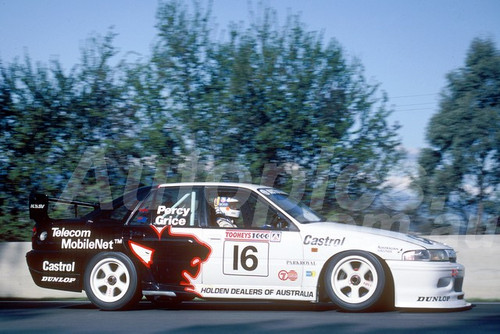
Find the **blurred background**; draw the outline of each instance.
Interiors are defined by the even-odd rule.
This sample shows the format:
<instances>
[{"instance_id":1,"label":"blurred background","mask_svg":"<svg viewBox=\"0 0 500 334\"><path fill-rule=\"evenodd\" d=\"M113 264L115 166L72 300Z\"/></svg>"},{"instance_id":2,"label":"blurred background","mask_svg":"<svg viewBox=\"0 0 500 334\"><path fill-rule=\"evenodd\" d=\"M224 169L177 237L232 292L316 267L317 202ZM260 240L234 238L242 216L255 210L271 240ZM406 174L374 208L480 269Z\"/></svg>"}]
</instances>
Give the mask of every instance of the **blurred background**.
<instances>
[{"instance_id":1,"label":"blurred background","mask_svg":"<svg viewBox=\"0 0 500 334\"><path fill-rule=\"evenodd\" d=\"M0 241L29 241L32 223L29 219L28 196L34 191L75 199L105 202L139 186L181 181L235 181L271 185L289 192L331 220L372 227L429 234L499 234L500 126L500 2L492 0L468 1L274 1L122 1L0 0Z\"/></svg>"}]
</instances>

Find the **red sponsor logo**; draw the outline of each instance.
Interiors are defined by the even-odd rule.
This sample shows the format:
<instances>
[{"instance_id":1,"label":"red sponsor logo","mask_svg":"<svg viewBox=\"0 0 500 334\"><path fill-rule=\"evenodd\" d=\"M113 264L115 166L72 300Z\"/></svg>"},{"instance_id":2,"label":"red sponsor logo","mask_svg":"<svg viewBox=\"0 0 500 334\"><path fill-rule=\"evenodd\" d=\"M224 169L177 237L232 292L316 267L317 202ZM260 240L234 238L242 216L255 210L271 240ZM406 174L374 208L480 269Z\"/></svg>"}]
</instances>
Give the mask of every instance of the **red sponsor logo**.
<instances>
[{"instance_id":1,"label":"red sponsor logo","mask_svg":"<svg viewBox=\"0 0 500 334\"><path fill-rule=\"evenodd\" d=\"M278 274L278 278L283 281L288 280L294 281L297 280L298 276L297 272L293 270L288 271L284 270L280 270Z\"/></svg>"}]
</instances>

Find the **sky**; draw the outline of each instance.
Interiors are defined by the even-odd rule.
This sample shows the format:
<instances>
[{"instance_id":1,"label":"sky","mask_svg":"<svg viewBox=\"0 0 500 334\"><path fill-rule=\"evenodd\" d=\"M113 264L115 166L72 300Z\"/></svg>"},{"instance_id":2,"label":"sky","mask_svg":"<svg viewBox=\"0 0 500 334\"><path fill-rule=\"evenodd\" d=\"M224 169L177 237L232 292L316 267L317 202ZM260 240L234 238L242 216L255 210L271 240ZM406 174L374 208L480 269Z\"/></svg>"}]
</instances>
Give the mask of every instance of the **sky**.
<instances>
[{"instance_id":1,"label":"sky","mask_svg":"<svg viewBox=\"0 0 500 334\"><path fill-rule=\"evenodd\" d=\"M500 49L500 0L312 0L308 1L294 0L213 0L213 16L217 24L213 38L224 39L227 26L230 22L247 23L253 19L249 11L259 9L259 2L278 11L278 24L283 24L288 14L299 14L308 31L323 31L326 44L331 38L338 41L350 59L356 58L363 64L368 82L380 85L380 89L386 92L394 112L389 119L390 123L398 123L403 127L398 131L404 148L414 154L427 145L425 138L426 127L432 115L438 111L439 94L446 85L446 74L463 66L467 51L472 40L477 37L491 38ZM130 52L147 57L156 38L156 16L158 0L0 0L0 61L5 65L29 55L33 62L48 64L51 59L58 59L67 71L80 61L80 51L86 40L93 34L105 35L112 26L117 35L114 45L119 48L121 57ZM201 0L201 4L208 4L207 0Z\"/></svg>"}]
</instances>

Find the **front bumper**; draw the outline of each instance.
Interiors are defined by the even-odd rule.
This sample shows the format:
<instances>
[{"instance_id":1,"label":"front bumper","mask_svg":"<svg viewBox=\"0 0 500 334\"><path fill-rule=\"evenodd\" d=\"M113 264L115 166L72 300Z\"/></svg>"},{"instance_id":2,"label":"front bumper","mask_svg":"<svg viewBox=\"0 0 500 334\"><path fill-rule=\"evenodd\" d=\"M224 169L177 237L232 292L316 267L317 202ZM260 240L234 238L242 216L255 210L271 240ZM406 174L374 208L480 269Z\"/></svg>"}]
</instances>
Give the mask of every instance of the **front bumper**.
<instances>
[{"instance_id":1,"label":"front bumper","mask_svg":"<svg viewBox=\"0 0 500 334\"><path fill-rule=\"evenodd\" d=\"M395 307L402 308L441 308L446 309L465 308L470 306L464 298L464 293L462 289L465 268L460 264L447 262L394 261L393 261L386 261L394 278Z\"/></svg>"}]
</instances>

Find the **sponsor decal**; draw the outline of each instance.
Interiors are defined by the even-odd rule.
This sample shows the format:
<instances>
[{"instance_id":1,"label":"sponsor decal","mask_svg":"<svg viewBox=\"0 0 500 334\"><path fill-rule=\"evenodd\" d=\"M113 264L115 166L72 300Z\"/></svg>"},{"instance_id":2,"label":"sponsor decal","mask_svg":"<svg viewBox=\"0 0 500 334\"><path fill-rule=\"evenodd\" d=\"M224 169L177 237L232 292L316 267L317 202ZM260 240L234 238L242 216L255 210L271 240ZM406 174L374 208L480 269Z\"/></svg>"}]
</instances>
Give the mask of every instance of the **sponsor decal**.
<instances>
[{"instance_id":1,"label":"sponsor decal","mask_svg":"<svg viewBox=\"0 0 500 334\"><path fill-rule=\"evenodd\" d=\"M88 249L111 250L114 244L118 240L110 241L112 240L98 239L90 240L92 232L89 230L78 230L54 227L52 229L52 236L56 238L61 238L61 249L73 249L77 250Z\"/></svg>"},{"instance_id":2,"label":"sponsor decal","mask_svg":"<svg viewBox=\"0 0 500 334\"><path fill-rule=\"evenodd\" d=\"M402 252L402 248L386 246L378 246L377 251L380 253L398 253L398 254Z\"/></svg>"},{"instance_id":3,"label":"sponsor decal","mask_svg":"<svg viewBox=\"0 0 500 334\"><path fill-rule=\"evenodd\" d=\"M91 237L91 231L89 230L72 230L64 228L53 227L52 230L52 236L55 237L68 237L83 238L87 238Z\"/></svg>"},{"instance_id":4,"label":"sponsor decal","mask_svg":"<svg viewBox=\"0 0 500 334\"><path fill-rule=\"evenodd\" d=\"M328 236L326 237L315 237L311 235L306 235L303 242L304 245L321 246L331 247L332 246L340 246L344 245L345 237L341 238L332 238Z\"/></svg>"},{"instance_id":5,"label":"sponsor decal","mask_svg":"<svg viewBox=\"0 0 500 334\"><path fill-rule=\"evenodd\" d=\"M273 231L275 232L271 232L271 237L270 241L273 242L281 242L281 232L279 231Z\"/></svg>"},{"instance_id":6,"label":"sponsor decal","mask_svg":"<svg viewBox=\"0 0 500 334\"><path fill-rule=\"evenodd\" d=\"M145 215L149 213L149 209L147 208L141 208L138 210L140 214L137 216L136 221L139 223L147 223L148 217L146 216Z\"/></svg>"},{"instance_id":7,"label":"sponsor decal","mask_svg":"<svg viewBox=\"0 0 500 334\"><path fill-rule=\"evenodd\" d=\"M245 295L258 296L263 295L263 290L261 289L236 288L219 288L203 287L200 291L200 293L205 294L216 294L237 295Z\"/></svg>"},{"instance_id":8,"label":"sponsor decal","mask_svg":"<svg viewBox=\"0 0 500 334\"><path fill-rule=\"evenodd\" d=\"M296 271L292 270L288 271L284 270L280 270L278 273L278 278L283 281L288 280L292 281L296 281L298 277L298 275Z\"/></svg>"},{"instance_id":9,"label":"sponsor decal","mask_svg":"<svg viewBox=\"0 0 500 334\"><path fill-rule=\"evenodd\" d=\"M42 265L42 269L43 271L62 272L74 272L75 270L75 262L67 263L61 262L63 261L54 263L49 261L43 261Z\"/></svg>"},{"instance_id":10,"label":"sponsor decal","mask_svg":"<svg viewBox=\"0 0 500 334\"><path fill-rule=\"evenodd\" d=\"M434 296L428 297L420 296L417 298L417 302L445 302L450 301L451 297L449 296Z\"/></svg>"},{"instance_id":11,"label":"sponsor decal","mask_svg":"<svg viewBox=\"0 0 500 334\"><path fill-rule=\"evenodd\" d=\"M96 239L92 240L84 239L75 239L77 240L69 239L62 239L61 247L62 249L87 250L87 249L91 250L95 249L100 250L109 250L113 249L114 241L107 241L103 239Z\"/></svg>"},{"instance_id":12,"label":"sponsor decal","mask_svg":"<svg viewBox=\"0 0 500 334\"><path fill-rule=\"evenodd\" d=\"M43 209L45 206L45 204L31 204L30 207L30 209Z\"/></svg>"},{"instance_id":13,"label":"sponsor decal","mask_svg":"<svg viewBox=\"0 0 500 334\"><path fill-rule=\"evenodd\" d=\"M76 278L70 277L57 277L47 276L43 276L41 280L43 282L62 283L74 283L76 280Z\"/></svg>"},{"instance_id":14,"label":"sponsor decal","mask_svg":"<svg viewBox=\"0 0 500 334\"><path fill-rule=\"evenodd\" d=\"M231 230L227 230L225 238L228 240L263 241L281 241L281 232L262 231L242 230L237 231Z\"/></svg>"},{"instance_id":15,"label":"sponsor decal","mask_svg":"<svg viewBox=\"0 0 500 334\"><path fill-rule=\"evenodd\" d=\"M314 294L312 291L292 290L291 290L280 289L276 291L276 295L279 296L289 296L296 297L311 298L315 295Z\"/></svg>"},{"instance_id":16,"label":"sponsor decal","mask_svg":"<svg viewBox=\"0 0 500 334\"><path fill-rule=\"evenodd\" d=\"M169 225L174 226L185 226L187 221L185 218L179 218L171 216L166 217L164 216L157 216L155 219L154 224L158 226L165 226Z\"/></svg>"},{"instance_id":17,"label":"sponsor decal","mask_svg":"<svg viewBox=\"0 0 500 334\"><path fill-rule=\"evenodd\" d=\"M191 209L189 208L172 208L160 205L157 209L157 213L158 215L162 214L167 215L172 215L186 217L189 213Z\"/></svg>"},{"instance_id":18,"label":"sponsor decal","mask_svg":"<svg viewBox=\"0 0 500 334\"><path fill-rule=\"evenodd\" d=\"M316 272L314 271L306 271L306 277L316 277Z\"/></svg>"},{"instance_id":19,"label":"sponsor decal","mask_svg":"<svg viewBox=\"0 0 500 334\"><path fill-rule=\"evenodd\" d=\"M145 216L138 216L137 218L137 222L140 223L146 223L147 221L147 217Z\"/></svg>"},{"instance_id":20,"label":"sponsor decal","mask_svg":"<svg viewBox=\"0 0 500 334\"><path fill-rule=\"evenodd\" d=\"M165 226L169 225L174 226L185 226L187 222L187 218L190 213L191 209L189 208L173 208L160 205L157 209L157 215L158 215L155 219L154 225L161 226Z\"/></svg>"},{"instance_id":21,"label":"sponsor decal","mask_svg":"<svg viewBox=\"0 0 500 334\"><path fill-rule=\"evenodd\" d=\"M286 263L287 265L291 265L308 266L314 266L316 265L315 261L305 260L287 260Z\"/></svg>"},{"instance_id":22,"label":"sponsor decal","mask_svg":"<svg viewBox=\"0 0 500 334\"><path fill-rule=\"evenodd\" d=\"M241 288L235 287L231 288L225 287L202 287L199 292L201 296L213 295L236 296L256 296L279 297L291 297L310 298L314 298L314 292L310 290L281 289L275 289L269 288L265 289L257 288Z\"/></svg>"}]
</instances>

